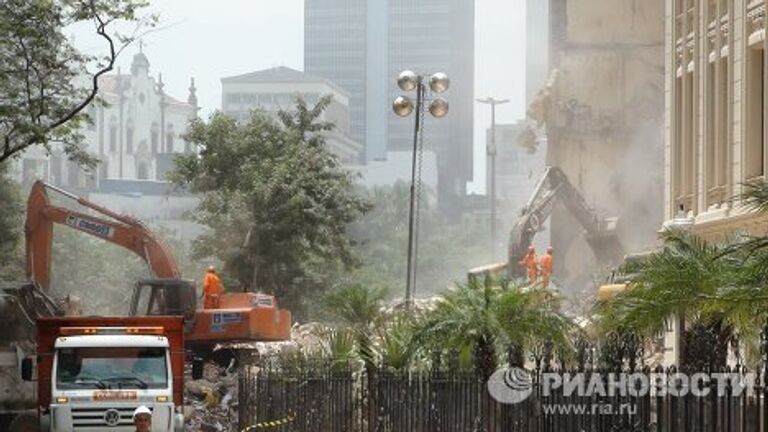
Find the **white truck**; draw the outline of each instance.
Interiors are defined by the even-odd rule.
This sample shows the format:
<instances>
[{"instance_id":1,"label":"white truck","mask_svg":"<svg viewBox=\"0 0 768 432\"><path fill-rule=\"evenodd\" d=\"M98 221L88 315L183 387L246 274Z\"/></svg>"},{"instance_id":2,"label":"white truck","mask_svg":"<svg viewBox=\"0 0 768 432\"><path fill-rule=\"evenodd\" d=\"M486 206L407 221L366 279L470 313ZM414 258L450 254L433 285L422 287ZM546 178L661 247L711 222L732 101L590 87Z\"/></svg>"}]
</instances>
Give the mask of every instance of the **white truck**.
<instances>
[{"instance_id":1,"label":"white truck","mask_svg":"<svg viewBox=\"0 0 768 432\"><path fill-rule=\"evenodd\" d=\"M152 431L182 431L184 426L183 409L184 350L182 317L58 317L37 319L37 406L40 432L76 431L133 431L132 414L139 405L146 405L152 412ZM25 380L34 380L32 359L28 358L22 361L22 375ZM201 376L202 364L194 363L193 377Z\"/></svg>"}]
</instances>

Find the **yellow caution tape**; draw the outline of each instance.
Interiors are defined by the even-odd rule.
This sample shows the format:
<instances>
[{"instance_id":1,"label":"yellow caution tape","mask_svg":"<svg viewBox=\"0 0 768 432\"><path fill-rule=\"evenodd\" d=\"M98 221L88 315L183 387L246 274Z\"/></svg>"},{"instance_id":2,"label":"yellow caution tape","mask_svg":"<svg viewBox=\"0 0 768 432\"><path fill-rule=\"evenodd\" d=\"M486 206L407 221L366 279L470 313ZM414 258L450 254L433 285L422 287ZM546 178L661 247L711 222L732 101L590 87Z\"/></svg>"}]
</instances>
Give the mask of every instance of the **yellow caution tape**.
<instances>
[{"instance_id":1,"label":"yellow caution tape","mask_svg":"<svg viewBox=\"0 0 768 432\"><path fill-rule=\"evenodd\" d=\"M264 429L277 427L285 425L295 420L295 413L291 413L290 415L282 419L262 422L249 426L241 430L241 432L248 432L252 430L259 429Z\"/></svg>"}]
</instances>

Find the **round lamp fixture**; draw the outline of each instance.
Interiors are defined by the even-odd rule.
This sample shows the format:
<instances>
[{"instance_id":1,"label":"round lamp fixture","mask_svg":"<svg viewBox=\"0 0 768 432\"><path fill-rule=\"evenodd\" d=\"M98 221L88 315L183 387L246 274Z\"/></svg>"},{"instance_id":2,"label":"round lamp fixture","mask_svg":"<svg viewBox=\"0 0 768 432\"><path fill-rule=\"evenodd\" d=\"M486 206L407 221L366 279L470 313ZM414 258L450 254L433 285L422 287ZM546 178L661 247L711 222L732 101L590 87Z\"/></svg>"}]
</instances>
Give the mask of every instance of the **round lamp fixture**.
<instances>
[{"instance_id":1,"label":"round lamp fixture","mask_svg":"<svg viewBox=\"0 0 768 432\"><path fill-rule=\"evenodd\" d=\"M397 81L399 88L404 91L410 91L416 88L418 78L415 72L409 70L405 70L399 74Z\"/></svg>"},{"instance_id":2,"label":"round lamp fixture","mask_svg":"<svg viewBox=\"0 0 768 432\"><path fill-rule=\"evenodd\" d=\"M439 72L434 74L430 78L429 85L432 91L437 93L441 93L447 90L450 86L450 80L446 73Z\"/></svg>"},{"instance_id":3,"label":"round lamp fixture","mask_svg":"<svg viewBox=\"0 0 768 432\"><path fill-rule=\"evenodd\" d=\"M412 101L408 97L404 96L398 96L393 102L393 110L397 115L401 117L405 117L409 115L413 111L414 107Z\"/></svg>"},{"instance_id":4,"label":"round lamp fixture","mask_svg":"<svg viewBox=\"0 0 768 432\"><path fill-rule=\"evenodd\" d=\"M440 97L436 98L430 103L429 110L432 116L436 118L441 118L448 114L449 110L449 103L444 99Z\"/></svg>"}]
</instances>

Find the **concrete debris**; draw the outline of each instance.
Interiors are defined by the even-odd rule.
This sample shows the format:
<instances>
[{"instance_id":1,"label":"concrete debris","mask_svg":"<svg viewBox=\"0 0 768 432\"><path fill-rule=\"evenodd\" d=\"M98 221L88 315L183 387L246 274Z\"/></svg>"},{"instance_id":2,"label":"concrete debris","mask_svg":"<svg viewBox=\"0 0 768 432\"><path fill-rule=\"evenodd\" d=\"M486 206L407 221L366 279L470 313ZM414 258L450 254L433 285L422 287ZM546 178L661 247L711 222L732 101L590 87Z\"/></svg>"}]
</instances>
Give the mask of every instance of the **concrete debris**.
<instances>
[{"instance_id":1,"label":"concrete debris","mask_svg":"<svg viewBox=\"0 0 768 432\"><path fill-rule=\"evenodd\" d=\"M238 393L238 367L255 368L253 360L261 356L269 356L299 352L316 352L322 348L323 339L329 328L319 323L314 322L301 325L295 324L291 330L291 341L271 342L249 342L225 343L214 345L214 351L231 351L238 361L232 361L226 368L214 362L207 362L203 368L203 377L198 380L191 380L191 364L186 367L185 394L185 408L186 430L224 432L237 431Z\"/></svg>"},{"instance_id":2,"label":"concrete debris","mask_svg":"<svg viewBox=\"0 0 768 432\"><path fill-rule=\"evenodd\" d=\"M238 376L235 368L224 368L210 362L204 365L203 372L203 378L196 380L191 380L191 366L186 367L185 408L186 430L220 432L237 431L238 385Z\"/></svg>"}]
</instances>

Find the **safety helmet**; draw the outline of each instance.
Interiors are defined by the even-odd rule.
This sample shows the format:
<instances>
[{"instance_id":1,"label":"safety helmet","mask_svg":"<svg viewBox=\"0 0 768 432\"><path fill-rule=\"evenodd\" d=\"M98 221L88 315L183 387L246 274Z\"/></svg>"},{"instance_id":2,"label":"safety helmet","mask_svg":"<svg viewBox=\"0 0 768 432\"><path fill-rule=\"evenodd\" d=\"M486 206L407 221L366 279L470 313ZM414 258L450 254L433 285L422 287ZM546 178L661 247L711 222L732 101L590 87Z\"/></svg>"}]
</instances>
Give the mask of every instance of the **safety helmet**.
<instances>
[{"instance_id":1,"label":"safety helmet","mask_svg":"<svg viewBox=\"0 0 768 432\"><path fill-rule=\"evenodd\" d=\"M137 408L134 412L132 418L135 420L137 416L142 415L147 415L151 416L152 412L147 406L143 405Z\"/></svg>"}]
</instances>

